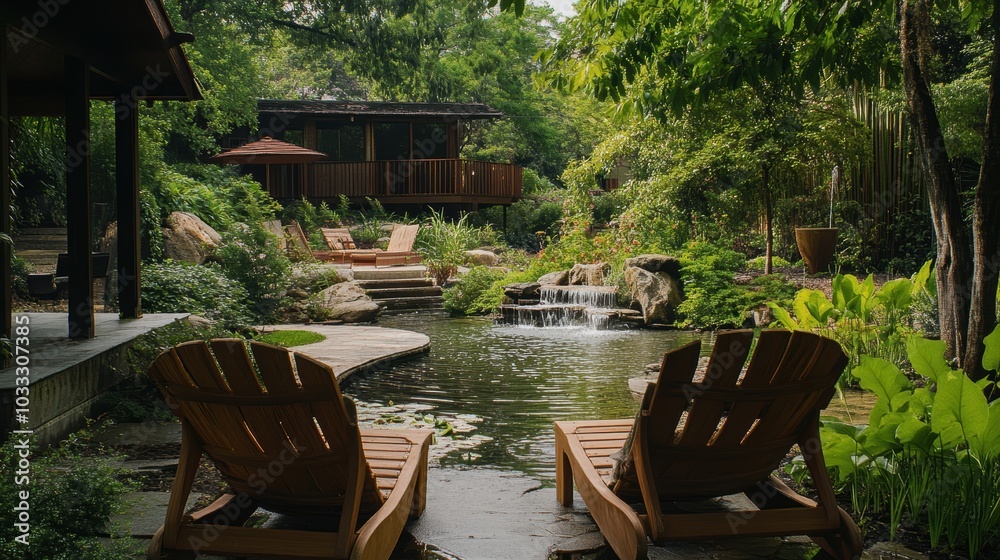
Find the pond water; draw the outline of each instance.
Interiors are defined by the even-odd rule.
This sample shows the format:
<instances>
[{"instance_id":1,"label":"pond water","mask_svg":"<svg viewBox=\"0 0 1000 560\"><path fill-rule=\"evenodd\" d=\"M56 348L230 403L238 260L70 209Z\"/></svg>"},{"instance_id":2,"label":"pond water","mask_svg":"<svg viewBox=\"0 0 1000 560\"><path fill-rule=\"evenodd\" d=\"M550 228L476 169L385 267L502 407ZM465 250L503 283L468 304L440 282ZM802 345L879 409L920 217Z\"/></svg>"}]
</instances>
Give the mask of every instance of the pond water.
<instances>
[{"instance_id":1,"label":"pond water","mask_svg":"<svg viewBox=\"0 0 1000 560\"><path fill-rule=\"evenodd\" d=\"M475 434L489 438L472 450L455 450L440 460L447 465L471 464L520 470L551 484L555 476L553 420L622 418L634 415L639 405L626 385L629 378L639 375L646 364L660 361L664 352L700 338L705 352L711 348L713 335L681 331L645 330L592 330L581 328L540 328L503 326L483 317L457 318L424 313L391 316L380 319L380 326L410 330L427 334L431 340L430 354L355 378L345 384L344 392L364 402L380 405L414 405L439 418L477 417Z\"/></svg>"}]
</instances>

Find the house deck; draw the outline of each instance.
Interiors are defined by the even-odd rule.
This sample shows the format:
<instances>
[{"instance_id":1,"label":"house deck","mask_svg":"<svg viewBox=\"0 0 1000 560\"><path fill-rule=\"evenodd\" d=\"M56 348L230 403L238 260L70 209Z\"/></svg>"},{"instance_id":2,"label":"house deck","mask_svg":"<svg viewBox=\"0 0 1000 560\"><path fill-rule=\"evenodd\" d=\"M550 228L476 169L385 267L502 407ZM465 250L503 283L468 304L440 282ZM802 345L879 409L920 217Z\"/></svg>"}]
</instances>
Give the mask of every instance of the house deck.
<instances>
[{"instance_id":1,"label":"house deck","mask_svg":"<svg viewBox=\"0 0 1000 560\"><path fill-rule=\"evenodd\" d=\"M99 413L98 402L103 393L128 377L126 351L137 337L184 318L189 314L147 314L137 319L119 319L116 313L96 313L96 337L88 339L67 339L67 317L65 313L26 313L14 315L15 331L11 341L29 351L18 355L28 357L27 364L29 381L27 400L18 401L17 389L18 365L0 370L0 433L7 434L15 430L31 430L42 445L52 444L82 425L85 419ZM20 339L16 329L22 316L28 319L27 345ZM22 414L28 421L20 422L14 414Z\"/></svg>"}]
</instances>

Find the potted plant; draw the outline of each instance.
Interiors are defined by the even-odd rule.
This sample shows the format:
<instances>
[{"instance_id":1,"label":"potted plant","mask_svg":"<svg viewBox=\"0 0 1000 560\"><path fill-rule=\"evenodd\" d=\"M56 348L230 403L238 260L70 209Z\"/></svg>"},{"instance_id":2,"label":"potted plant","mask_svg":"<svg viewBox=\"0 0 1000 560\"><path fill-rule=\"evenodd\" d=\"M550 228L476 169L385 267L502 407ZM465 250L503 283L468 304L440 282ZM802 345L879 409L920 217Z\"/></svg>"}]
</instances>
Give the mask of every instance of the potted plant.
<instances>
[{"instance_id":1,"label":"potted plant","mask_svg":"<svg viewBox=\"0 0 1000 560\"><path fill-rule=\"evenodd\" d=\"M796 243L799 251L809 269L810 274L815 274L827 269L835 252L838 228L833 227L833 205L834 189L839 180L839 166L835 166L832 172L829 205L829 218L828 227L811 227L795 228Z\"/></svg>"}]
</instances>

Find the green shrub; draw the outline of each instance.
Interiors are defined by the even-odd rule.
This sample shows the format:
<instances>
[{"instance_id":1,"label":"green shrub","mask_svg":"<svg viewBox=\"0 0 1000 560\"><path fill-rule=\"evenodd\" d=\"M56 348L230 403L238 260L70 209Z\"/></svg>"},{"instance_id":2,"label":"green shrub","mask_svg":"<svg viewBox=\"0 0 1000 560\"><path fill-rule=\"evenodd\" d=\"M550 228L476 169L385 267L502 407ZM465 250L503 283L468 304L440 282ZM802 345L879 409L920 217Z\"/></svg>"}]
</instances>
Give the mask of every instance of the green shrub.
<instances>
[{"instance_id":1,"label":"green shrub","mask_svg":"<svg viewBox=\"0 0 1000 560\"><path fill-rule=\"evenodd\" d=\"M755 258L751 259L746 262L746 268L749 270L765 270L766 259L763 255ZM775 268L785 268L793 266L790 262L776 255L772 255L772 266Z\"/></svg>"},{"instance_id":2,"label":"green shrub","mask_svg":"<svg viewBox=\"0 0 1000 560\"><path fill-rule=\"evenodd\" d=\"M277 237L265 229L258 222L250 225L241 224L234 227L223 237L224 244L219 248L218 253L222 260L222 269L227 277L240 283L244 288L249 299L249 308L258 321L269 321L273 319L284 295L291 263L280 246Z\"/></svg>"},{"instance_id":3,"label":"green shrub","mask_svg":"<svg viewBox=\"0 0 1000 560\"><path fill-rule=\"evenodd\" d=\"M295 289L304 291L311 294L319 292L335 284L345 281L335 269L323 267L316 265L306 265L295 268L288 279L288 290Z\"/></svg>"},{"instance_id":4,"label":"green shrub","mask_svg":"<svg viewBox=\"0 0 1000 560\"><path fill-rule=\"evenodd\" d=\"M735 273L743 267L745 260L742 254L728 249L717 247L706 242L692 242L679 256L682 266L681 273L684 286L685 299L678 308L678 324L683 327L718 328L740 326L744 321L748 302L746 290L736 285L734 279Z\"/></svg>"},{"instance_id":5,"label":"green shrub","mask_svg":"<svg viewBox=\"0 0 1000 560\"><path fill-rule=\"evenodd\" d=\"M471 315L491 312L496 306L484 296L493 284L504 278L505 273L483 266L474 266L451 287L445 290L443 294L445 309L454 315Z\"/></svg>"},{"instance_id":6,"label":"green shrub","mask_svg":"<svg viewBox=\"0 0 1000 560\"><path fill-rule=\"evenodd\" d=\"M555 191L555 193L550 192L543 196L529 196L507 207L507 225L504 240L508 246L536 252L543 247L543 242L546 237L553 238L558 235L563 217L562 191ZM498 232L503 229L503 207L495 206L476 212L470 216L470 224L480 227L488 225ZM543 232L540 237L537 232Z\"/></svg>"},{"instance_id":7,"label":"green shrub","mask_svg":"<svg viewBox=\"0 0 1000 560\"><path fill-rule=\"evenodd\" d=\"M237 222L256 223L272 219L281 208L260 185L247 176L239 176L233 170L212 165L196 164L180 164L163 167L157 175L153 190L160 213L160 220L165 219L171 212L180 211L193 213L221 232Z\"/></svg>"},{"instance_id":8,"label":"green shrub","mask_svg":"<svg viewBox=\"0 0 1000 560\"><path fill-rule=\"evenodd\" d=\"M211 264L203 266L168 260L162 263L146 263L143 268L143 307L147 312L176 313L190 313L200 315L219 322L227 329L241 329L253 323L253 317L246 304L249 300L246 290L238 283L227 278L218 266Z\"/></svg>"},{"instance_id":9,"label":"green shrub","mask_svg":"<svg viewBox=\"0 0 1000 560\"><path fill-rule=\"evenodd\" d=\"M27 260L14 256L11 262L11 288L16 295L21 298L26 298L30 296L28 292L27 279L28 275L33 272L33 266Z\"/></svg>"},{"instance_id":10,"label":"green shrub","mask_svg":"<svg viewBox=\"0 0 1000 560\"><path fill-rule=\"evenodd\" d=\"M341 216L330 208L326 202L322 202L318 207L312 204L304 195L300 200L295 200L289 203L279 212L283 222L289 223L294 221L300 225L305 232L316 233L320 227L337 227L341 221ZM325 242L322 247L325 248Z\"/></svg>"},{"instance_id":11,"label":"green shrub","mask_svg":"<svg viewBox=\"0 0 1000 560\"><path fill-rule=\"evenodd\" d=\"M752 311L770 303L783 307L790 306L796 291L796 287L787 281L783 274L772 274L757 277L752 280L745 292L746 296L745 311Z\"/></svg>"},{"instance_id":12,"label":"green shrub","mask_svg":"<svg viewBox=\"0 0 1000 560\"><path fill-rule=\"evenodd\" d=\"M379 239L391 235L382 230L382 226L386 224L381 218L365 216L359 224L351 228L352 237L355 243L358 248L374 248L378 246ZM378 248L386 248L383 246Z\"/></svg>"},{"instance_id":13,"label":"green shrub","mask_svg":"<svg viewBox=\"0 0 1000 560\"><path fill-rule=\"evenodd\" d=\"M129 560L137 552L132 538L113 538L107 546L98 540L112 515L121 513L123 495L135 489L136 485L124 479L125 471L112 465L120 458L106 455L84 456L72 441L64 442L60 447L41 454L36 454L37 446L29 444L32 454L29 472L23 479L17 475L21 438L12 436L0 448L0 517L3 535L0 541L0 557L32 560ZM15 527L20 513L14 509L21 501L20 492L28 492L30 533L27 546L15 540L21 533Z\"/></svg>"}]
</instances>

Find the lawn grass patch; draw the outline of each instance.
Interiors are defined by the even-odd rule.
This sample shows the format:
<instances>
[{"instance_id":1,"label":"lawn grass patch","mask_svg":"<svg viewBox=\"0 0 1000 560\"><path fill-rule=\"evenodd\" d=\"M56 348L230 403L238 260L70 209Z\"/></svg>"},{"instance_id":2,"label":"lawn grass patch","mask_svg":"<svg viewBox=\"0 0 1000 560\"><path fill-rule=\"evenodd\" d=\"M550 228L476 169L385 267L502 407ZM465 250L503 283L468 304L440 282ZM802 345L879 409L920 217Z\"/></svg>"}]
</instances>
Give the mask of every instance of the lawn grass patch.
<instances>
[{"instance_id":1,"label":"lawn grass patch","mask_svg":"<svg viewBox=\"0 0 1000 560\"><path fill-rule=\"evenodd\" d=\"M324 335L313 331L305 330L277 330L261 335L257 340L280 347L292 347L310 344L322 341L328 338Z\"/></svg>"}]
</instances>

